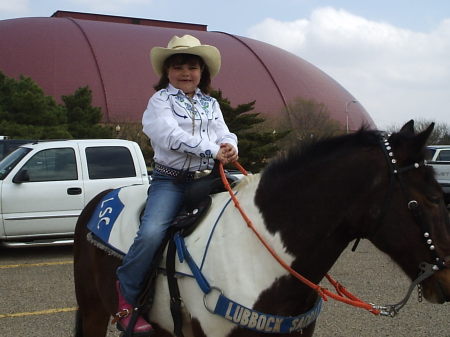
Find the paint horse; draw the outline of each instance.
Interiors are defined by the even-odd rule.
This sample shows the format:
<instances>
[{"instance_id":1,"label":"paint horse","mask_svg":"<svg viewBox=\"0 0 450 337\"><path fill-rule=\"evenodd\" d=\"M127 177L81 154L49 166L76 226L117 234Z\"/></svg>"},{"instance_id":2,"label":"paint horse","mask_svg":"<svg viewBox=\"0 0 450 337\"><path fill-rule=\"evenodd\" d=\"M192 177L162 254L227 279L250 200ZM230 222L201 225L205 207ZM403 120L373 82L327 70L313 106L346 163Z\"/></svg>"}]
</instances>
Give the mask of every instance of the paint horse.
<instances>
[{"instance_id":1,"label":"paint horse","mask_svg":"<svg viewBox=\"0 0 450 337\"><path fill-rule=\"evenodd\" d=\"M414 122L410 121L397 132L384 139L379 131L361 129L355 133L319 141L293 150L272 161L262 173L245 177L234 189L237 199L260 235L284 262L313 283L319 283L347 246L355 239L364 238L369 240L380 250L388 254L415 283L421 286L423 295L428 301L441 304L450 300L450 271L446 266L450 250L450 224L441 189L435 180L433 169L424 162L424 147L434 125L419 133L414 132ZM208 285L206 291L199 284L185 260L176 264L177 273L185 276L178 278L184 313L183 335L197 337L280 336L313 336L321 294L299 281L277 262L246 224L226 193L219 193L213 197L213 203L198 228L184 240L185 249ZM85 224L99 198L95 198L84 210L77 224L75 236L74 257L76 296L79 307L77 314L77 337L105 337L108 322L116 309L115 272L120 260L91 245L86 239L87 232ZM173 336L173 323L169 307L168 288L165 275L158 275L156 282L156 295L148 319L155 325L155 336ZM388 315L398 309L390 307ZM223 315L212 314L220 310Z\"/></svg>"}]
</instances>

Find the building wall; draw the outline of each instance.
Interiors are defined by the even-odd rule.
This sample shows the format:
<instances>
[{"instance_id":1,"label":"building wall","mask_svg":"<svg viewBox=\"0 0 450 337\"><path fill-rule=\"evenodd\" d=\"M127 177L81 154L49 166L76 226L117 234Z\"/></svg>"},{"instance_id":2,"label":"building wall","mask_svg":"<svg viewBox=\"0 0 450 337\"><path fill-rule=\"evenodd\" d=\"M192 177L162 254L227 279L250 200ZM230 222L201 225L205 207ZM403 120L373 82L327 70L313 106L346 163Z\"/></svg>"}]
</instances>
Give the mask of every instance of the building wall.
<instances>
[{"instance_id":1,"label":"building wall","mask_svg":"<svg viewBox=\"0 0 450 337\"><path fill-rule=\"evenodd\" d=\"M233 105L255 101L255 111L271 118L283 117L283 108L295 98L313 99L326 105L332 118L345 125L346 119L345 107L348 102L357 99L330 77L313 65L287 51L259 41L222 32L210 32L202 25L176 23L164 25L152 25L148 22L141 24L142 19L124 23L121 17L109 17L93 15L77 16L57 12L51 18L24 18L0 21L0 70L10 77L28 76L37 82L47 93L61 102L61 96L71 94L79 87L88 85L93 90L93 104L102 108L105 122L117 123L124 122L139 122L148 100L154 91L152 87L158 80L151 67L149 53L153 46L165 46L173 35L191 34L200 39L202 43L217 46L222 53L222 69L211 85L216 89L220 89ZM349 128L354 130L365 124L374 127L373 120L360 104L350 104L349 109Z\"/></svg>"}]
</instances>

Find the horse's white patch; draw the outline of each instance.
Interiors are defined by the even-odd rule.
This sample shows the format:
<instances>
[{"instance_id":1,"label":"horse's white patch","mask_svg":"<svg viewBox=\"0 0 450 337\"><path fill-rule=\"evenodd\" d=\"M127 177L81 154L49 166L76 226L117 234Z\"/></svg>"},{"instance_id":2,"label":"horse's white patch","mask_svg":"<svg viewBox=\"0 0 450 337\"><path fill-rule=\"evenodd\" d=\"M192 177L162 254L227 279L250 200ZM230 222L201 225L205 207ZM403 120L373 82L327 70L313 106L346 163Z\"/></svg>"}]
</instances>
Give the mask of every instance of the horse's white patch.
<instances>
[{"instance_id":1,"label":"horse's white patch","mask_svg":"<svg viewBox=\"0 0 450 337\"><path fill-rule=\"evenodd\" d=\"M244 306L252 308L261 292L272 285L275 280L287 273L270 254L247 225L238 211L231 202L226 206L230 198L229 193L221 193L214 197L212 206L202 223L190 237L186 238L186 246L196 262L200 266L207 250L202 271L211 286L216 287L223 291L226 296ZM235 325L220 317L212 314L204 307L203 300L204 295L194 279L187 277L179 279L180 290L185 307L191 316L199 320L203 330L208 337L225 337ZM272 235L266 229L259 211L253 201L255 192L259 182L259 174L245 178L237 188L237 197L242 207L259 232L288 264L292 264L294 257L286 253L285 248L278 234ZM150 318L171 332L173 324L168 304L168 291L165 277L159 277L155 301ZM189 269L185 263L178 263L177 270L190 273ZM208 250L206 245L211 235L211 239ZM212 235L213 225L219 219ZM208 294L207 302L213 302ZM184 331L185 335L189 336L190 332ZM226 208L221 216L220 215L225 206Z\"/></svg>"}]
</instances>

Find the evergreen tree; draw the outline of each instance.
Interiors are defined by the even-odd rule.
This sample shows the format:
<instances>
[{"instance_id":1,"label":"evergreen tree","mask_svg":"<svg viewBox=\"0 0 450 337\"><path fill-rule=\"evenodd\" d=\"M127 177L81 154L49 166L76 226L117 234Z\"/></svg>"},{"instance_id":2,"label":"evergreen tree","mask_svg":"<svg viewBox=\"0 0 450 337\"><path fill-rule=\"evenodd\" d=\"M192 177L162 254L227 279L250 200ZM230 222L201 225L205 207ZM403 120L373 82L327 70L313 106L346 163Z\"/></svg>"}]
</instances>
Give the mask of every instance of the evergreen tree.
<instances>
[{"instance_id":1,"label":"evergreen tree","mask_svg":"<svg viewBox=\"0 0 450 337\"><path fill-rule=\"evenodd\" d=\"M113 138L113 131L111 127L98 125L100 124L102 117L101 108L92 106L92 91L87 86L77 89L73 95L61 96L67 110L68 130L74 138Z\"/></svg>"},{"instance_id":2,"label":"evergreen tree","mask_svg":"<svg viewBox=\"0 0 450 337\"><path fill-rule=\"evenodd\" d=\"M57 104L51 96L45 96L43 91L32 79L21 76L19 80L12 79L0 72L0 134L7 135L13 138L38 139L100 138L114 138L112 127L100 125L102 116L100 108L92 106L92 91L87 87L83 87L76 90L74 94L62 97L63 105ZM250 171L257 172L266 165L267 160L280 150L276 142L285 137L290 131L278 132L267 131L262 124L266 120L253 112L255 101L233 107L228 99L223 97L221 91L211 93L219 102L226 122L231 131L237 134L239 141L239 149L240 163Z\"/></svg>"},{"instance_id":3,"label":"evergreen tree","mask_svg":"<svg viewBox=\"0 0 450 337\"><path fill-rule=\"evenodd\" d=\"M46 96L41 88L30 78L22 76L17 80L7 77L0 70L0 134L7 135L12 138L35 139L59 139L82 138L113 138L112 128L99 125L102 116L100 108L92 106L92 92L88 87L80 88L72 95L62 97L65 105L57 104L52 96Z\"/></svg>"},{"instance_id":4,"label":"evergreen tree","mask_svg":"<svg viewBox=\"0 0 450 337\"><path fill-rule=\"evenodd\" d=\"M236 107L232 107L230 101L222 96L221 90L211 92L211 96L216 98L220 105L225 121L231 132L237 135L239 143L239 161L244 168L254 173L258 172L267 164L267 160L275 155L280 150L276 142L283 138L290 132L289 131L277 132L264 130L262 123L266 120L258 113L251 112L254 108L255 101L239 105Z\"/></svg>"},{"instance_id":5,"label":"evergreen tree","mask_svg":"<svg viewBox=\"0 0 450 337\"><path fill-rule=\"evenodd\" d=\"M46 96L41 88L30 78L21 76L18 80L13 79L6 76L0 71L0 133L15 138L45 139L54 138L66 138L71 136L65 128L66 120L66 116L64 107L57 104L51 96Z\"/></svg>"}]
</instances>

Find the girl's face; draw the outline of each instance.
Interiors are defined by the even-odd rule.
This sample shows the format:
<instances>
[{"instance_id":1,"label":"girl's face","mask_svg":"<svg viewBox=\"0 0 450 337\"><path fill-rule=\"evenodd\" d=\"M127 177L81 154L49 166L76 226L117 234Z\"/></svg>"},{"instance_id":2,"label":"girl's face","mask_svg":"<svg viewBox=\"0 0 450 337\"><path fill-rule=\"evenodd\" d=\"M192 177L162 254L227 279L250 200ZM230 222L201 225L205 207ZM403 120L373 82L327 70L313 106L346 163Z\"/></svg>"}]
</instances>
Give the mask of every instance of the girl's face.
<instances>
[{"instance_id":1,"label":"girl's face","mask_svg":"<svg viewBox=\"0 0 450 337\"><path fill-rule=\"evenodd\" d=\"M200 82L201 78L201 67L198 63L190 64L173 65L169 66L168 71L168 77L169 81L174 87L183 91L187 96L193 97L194 93Z\"/></svg>"}]
</instances>

